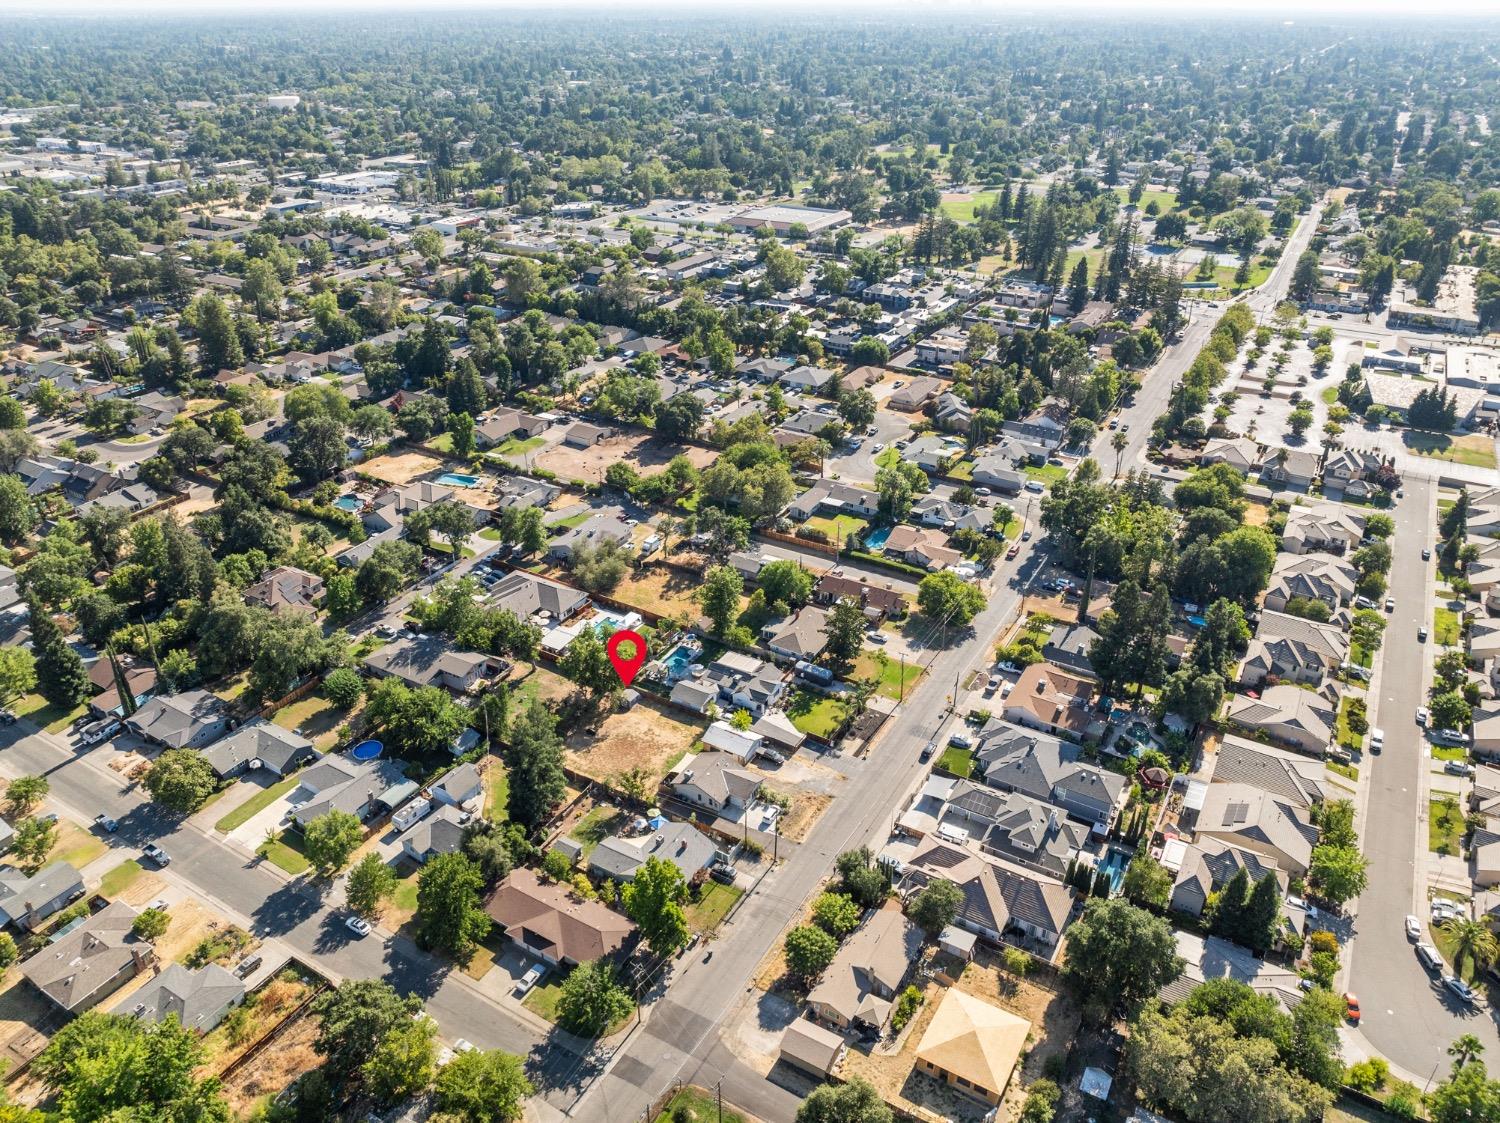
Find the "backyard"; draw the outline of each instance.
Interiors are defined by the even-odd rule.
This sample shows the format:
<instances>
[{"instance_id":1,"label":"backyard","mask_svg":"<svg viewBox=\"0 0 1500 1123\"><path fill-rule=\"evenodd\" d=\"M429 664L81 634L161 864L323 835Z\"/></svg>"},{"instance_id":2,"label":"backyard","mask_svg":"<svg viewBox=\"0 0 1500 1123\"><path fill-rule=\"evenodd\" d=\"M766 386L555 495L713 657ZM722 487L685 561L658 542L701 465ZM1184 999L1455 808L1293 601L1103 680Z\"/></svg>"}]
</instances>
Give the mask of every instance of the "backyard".
<instances>
[{"instance_id":1,"label":"backyard","mask_svg":"<svg viewBox=\"0 0 1500 1123\"><path fill-rule=\"evenodd\" d=\"M300 734L310 740L321 753L337 747L338 742L338 727L352 720L362 706L362 701L349 710L343 710L315 691L277 710L272 718L273 724Z\"/></svg>"},{"instance_id":2,"label":"backyard","mask_svg":"<svg viewBox=\"0 0 1500 1123\"><path fill-rule=\"evenodd\" d=\"M832 697L815 694L803 688L798 688L789 695L786 712L797 729L806 734L827 741L845 721L846 709L842 702Z\"/></svg>"},{"instance_id":3,"label":"backyard","mask_svg":"<svg viewBox=\"0 0 1500 1123\"><path fill-rule=\"evenodd\" d=\"M610 714L590 733L585 729L575 731L565 740L565 759L569 766L589 777L608 782L619 775L639 768L646 772L651 789L688 750L702 733L700 729L679 719L654 702L643 700L626 712Z\"/></svg>"}]
</instances>

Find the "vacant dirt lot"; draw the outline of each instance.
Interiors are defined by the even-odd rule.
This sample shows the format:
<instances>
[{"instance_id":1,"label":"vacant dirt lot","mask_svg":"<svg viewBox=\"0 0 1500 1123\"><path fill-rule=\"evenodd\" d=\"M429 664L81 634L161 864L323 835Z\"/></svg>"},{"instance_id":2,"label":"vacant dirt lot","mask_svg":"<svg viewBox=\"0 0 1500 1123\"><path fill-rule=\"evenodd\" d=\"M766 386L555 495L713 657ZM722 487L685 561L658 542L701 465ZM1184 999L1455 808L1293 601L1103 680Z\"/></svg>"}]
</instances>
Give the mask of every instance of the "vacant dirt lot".
<instances>
[{"instance_id":1,"label":"vacant dirt lot","mask_svg":"<svg viewBox=\"0 0 1500 1123\"><path fill-rule=\"evenodd\" d=\"M251 1062L234 1074L224 1086L225 1098L238 1117L245 1117L260 1098L275 1095L303 1073L319 1067L323 1061L312 1046L319 1029L318 1018L305 1014L287 1028Z\"/></svg>"},{"instance_id":2,"label":"vacant dirt lot","mask_svg":"<svg viewBox=\"0 0 1500 1123\"><path fill-rule=\"evenodd\" d=\"M612 777L635 768L644 768L653 779L652 784L664 777L669 765L687 751L702 731L698 728L679 720L649 701L643 701L626 713L610 715L600 727L597 736L578 731L566 740L566 756L568 764L581 773L606 782Z\"/></svg>"},{"instance_id":3,"label":"vacant dirt lot","mask_svg":"<svg viewBox=\"0 0 1500 1123\"><path fill-rule=\"evenodd\" d=\"M686 616L697 618L701 613L701 608L693 598L702 581L687 572L660 565L647 567L636 573L628 574L611 595L635 607L666 616ZM741 610L749 599L741 597Z\"/></svg>"},{"instance_id":4,"label":"vacant dirt lot","mask_svg":"<svg viewBox=\"0 0 1500 1123\"><path fill-rule=\"evenodd\" d=\"M377 457L359 466L359 470L365 474L394 485L404 485L419 477L442 467L442 461L417 453L403 453Z\"/></svg>"},{"instance_id":5,"label":"vacant dirt lot","mask_svg":"<svg viewBox=\"0 0 1500 1123\"><path fill-rule=\"evenodd\" d=\"M632 434L608 439L589 449L579 449L560 444L534 457L535 465L555 472L564 481L577 479L587 482L598 482L610 464L624 462L644 473L655 472L677 455L686 455L697 468L704 468L715 459L717 453L697 447L687 447L643 434Z\"/></svg>"}]
</instances>

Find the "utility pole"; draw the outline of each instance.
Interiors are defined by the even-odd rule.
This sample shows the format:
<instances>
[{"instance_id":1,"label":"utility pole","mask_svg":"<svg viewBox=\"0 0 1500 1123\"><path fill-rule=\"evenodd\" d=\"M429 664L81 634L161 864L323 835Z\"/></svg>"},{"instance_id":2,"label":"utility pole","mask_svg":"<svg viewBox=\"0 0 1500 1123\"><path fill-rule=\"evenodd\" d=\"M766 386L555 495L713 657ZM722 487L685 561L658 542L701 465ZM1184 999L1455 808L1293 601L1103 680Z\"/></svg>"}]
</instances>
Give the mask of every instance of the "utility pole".
<instances>
[{"instance_id":1,"label":"utility pole","mask_svg":"<svg viewBox=\"0 0 1500 1123\"><path fill-rule=\"evenodd\" d=\"M905 664L904 651L900 656L900 680L898 688L898 704L904 703Z\"/></svg>"}]
</instances>

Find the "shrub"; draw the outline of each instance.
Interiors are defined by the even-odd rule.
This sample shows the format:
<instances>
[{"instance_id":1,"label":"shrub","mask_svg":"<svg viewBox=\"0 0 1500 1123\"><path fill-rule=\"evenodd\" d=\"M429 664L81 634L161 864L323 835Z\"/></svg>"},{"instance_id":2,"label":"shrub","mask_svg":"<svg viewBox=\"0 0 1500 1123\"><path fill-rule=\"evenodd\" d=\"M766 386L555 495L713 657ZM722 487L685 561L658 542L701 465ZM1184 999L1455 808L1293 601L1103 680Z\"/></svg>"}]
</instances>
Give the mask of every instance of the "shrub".
<instances>
[{"instance_id":1,"label":"shrub","mask_svg":"<svg viewBox=\"0 0 1500 1123\"><path fill-rule=\"evenodd\" d=\"M1372 1058L1350 1066L1346 1075L1346 1083L1358 1090L1366 1092L1373 1092L1383 1087L1389 1075L1389 1064L1382 1058Z\"/></svg>"},{"instance_id":2,"label":"shrub","mask_svg":"<svg viewBox=\"0 0 1500 1123\"><path fill-rule=\"evenodd\" d=\"M893 1032L899 1033L909 1021L924 1001L924 994L913 985L909 985L901 994L894 1012L891 1023Z\"/></svg>"}]
</instances>

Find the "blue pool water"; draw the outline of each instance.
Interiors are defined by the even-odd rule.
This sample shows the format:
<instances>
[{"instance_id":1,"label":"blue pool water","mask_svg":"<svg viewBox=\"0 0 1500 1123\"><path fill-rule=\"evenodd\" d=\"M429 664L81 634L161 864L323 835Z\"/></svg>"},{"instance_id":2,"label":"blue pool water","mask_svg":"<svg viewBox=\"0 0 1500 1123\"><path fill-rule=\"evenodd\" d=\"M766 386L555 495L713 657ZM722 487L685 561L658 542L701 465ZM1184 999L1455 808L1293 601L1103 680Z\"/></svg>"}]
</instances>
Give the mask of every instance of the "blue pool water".
<instances>
[{"instance_id":1,"label":"blue pool water","mask_svg":"<svg viewBox=\"0 0 1500 1123\"><path fill-rule=\"evenodd\" d=\"M1125 870L1130 858L1123 851L1111 849L1097 867L1102 872L1109 878L1112 893L1118 893L1123 879Z\"/></svg>"},{"instance_id":2,"label":"blue pool water","mask_svg":"<svg viewBox=\"0 0 1500 1123\"><path fill-rule=\"evenodd\" d=\"M352 759L359 761L368 761L379 757L384 749L381 742L377 740L366 740L356 745L348 751Z\"/></svg>"},{"instance_id":3,"label":"blue pool water","mask_svg":"<svg viewBox=\"0 0 1500 1123\"><path fill-rule=\"evenodd\" d=\"M479 477L471 475L454 473L445 473L439 477L437 482L455 487L468 488L476 486L479 482Z\"/></svg>"},{"instance_id":4,"label":"blue pool water","mask_svg":"<svg viewBox=\"0 0 1500 1123\"><path fill-rule=\"evenodd\" d=\"M333 506L348 512L357 512L362 509L363 503L357 496L351 495L344 495L335 500Z\"/></svg>"},{"instance_id":5,"label":"blue pool water","mask_svg":"<svg viewBox=\"0 0 1500 1123\"><path fill-rule=\"evenodd\" d=\"M872 530L865 540L866 547L872 551L878 552L882 550L892 531L893 527L883 527Z\"/></svg>"},{"instance_id":6,"label":"blue pool water","mask_svg":"<svg viewBox=\"0 0 1500 1123\"><path fill-rule=\"evenodd\" d=\"M690 667L698 654L685 645L679 645L667 654L663 661L669 675L674 681L688 677Z\"/></svg>"}]
</instances>

